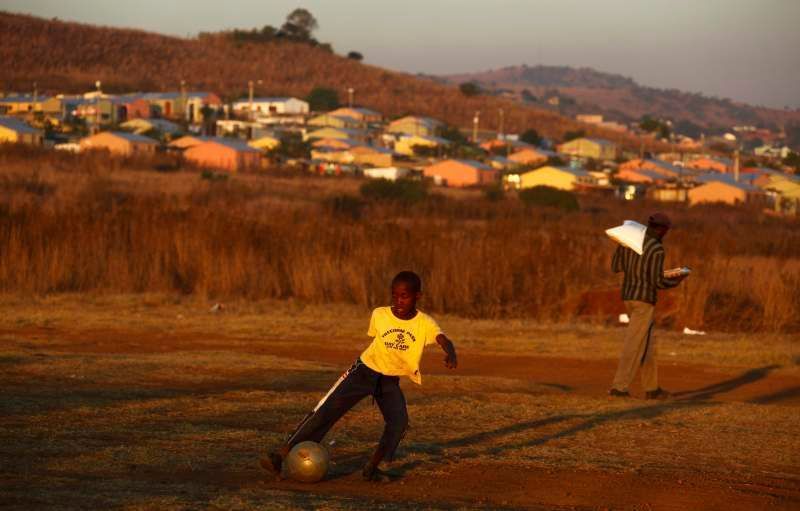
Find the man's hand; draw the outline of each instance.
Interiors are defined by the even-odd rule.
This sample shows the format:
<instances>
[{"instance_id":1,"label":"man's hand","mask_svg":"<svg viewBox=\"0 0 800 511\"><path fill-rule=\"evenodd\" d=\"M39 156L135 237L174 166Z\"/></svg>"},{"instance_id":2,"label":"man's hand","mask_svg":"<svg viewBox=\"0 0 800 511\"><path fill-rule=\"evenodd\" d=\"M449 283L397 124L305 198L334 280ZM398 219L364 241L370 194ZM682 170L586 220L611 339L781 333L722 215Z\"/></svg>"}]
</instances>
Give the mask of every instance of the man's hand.
<instances>
[{"instance_id":1,"label":"man's hand","mask_svg":"<svg viewBox=\"0 0 800 511\"><path fill-rule=\"evenodd\" d=\"M446 354L444 361L444 365L448 368L453 369L457 368L457 357L454 345L444 334L440 334L436 337L436 341L445 352Z\"/></svg>"}]
</instances>

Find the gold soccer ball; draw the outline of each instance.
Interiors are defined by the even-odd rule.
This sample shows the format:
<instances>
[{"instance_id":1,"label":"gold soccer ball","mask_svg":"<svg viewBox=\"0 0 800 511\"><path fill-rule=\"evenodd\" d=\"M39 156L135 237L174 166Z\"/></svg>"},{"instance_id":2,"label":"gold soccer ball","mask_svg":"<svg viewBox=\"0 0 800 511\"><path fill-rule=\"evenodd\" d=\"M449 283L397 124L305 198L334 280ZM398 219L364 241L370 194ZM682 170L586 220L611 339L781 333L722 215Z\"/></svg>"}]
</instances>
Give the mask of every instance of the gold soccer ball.
<instances>
[{"instance_id":1,"label":"gold soccer ball","mask_svg":"<svg viewBox=\"0 0 800 511\"><path fill-rule=\"evenodd\" d=\"M302 482L311 483L317 482L323 479L328 471L329 463L329 454L326 448L316 442L310 441L305 441L298 444L291 449L285 460L285 464L286 476L291 479Z\"/></svg>"}]
</instances>

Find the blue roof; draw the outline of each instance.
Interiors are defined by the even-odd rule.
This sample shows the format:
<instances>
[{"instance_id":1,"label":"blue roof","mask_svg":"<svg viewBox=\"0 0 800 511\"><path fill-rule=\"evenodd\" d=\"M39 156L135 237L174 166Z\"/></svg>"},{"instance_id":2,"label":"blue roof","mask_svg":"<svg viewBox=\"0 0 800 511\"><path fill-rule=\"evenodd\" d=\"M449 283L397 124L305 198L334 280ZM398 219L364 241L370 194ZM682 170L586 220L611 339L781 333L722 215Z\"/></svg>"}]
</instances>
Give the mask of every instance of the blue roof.
<instances>
[{"instance_id":1,"label":"blue roof","mask_svg":"<svg viewBox=\"0 0 800 511\"><path fill-rule=\"evenodd\" d=\"M183 93L179 91L177 92L154 92L141 94L141 98L148 100L172 100L182 98ZM201 92L194 91L190 92L185 92L187 98L192 98L197 97L204 98L210 95L210 92Z\"/></svg>"},{"instance_id":2,"label":"blue roof","mask_svg":"<svg viewBox=\"0 0 800 511\"><path fill-rule=\"evenodd\" d=\"M40 131L32 127L23 121L19 119L12 117L8 117L2 116L0 119L0 126L14 131L21 134L36 134L40 133Z\"/></svg>"},{"instance_id":3,"label":"blue roof","mask_svg":"<svg viewBox=\"0 0 800 511\"><path fill-rule=\"evenodd\" d=\"M741 173L737 182L732 174L712 173L700 174L694 178L698 183L707 184L713 182L718 182L737 187L744 190L751 191L757 190L758 189L751 184L754 179L758 177L758 174L750 173Z\"/></svg>"},{"instance_id":4,"label":"blue roof","mask_svg":"<svg viewBox=\"0 0 800 511\"><path fill-rule=\"evenodd\" d=\"M233 149L238 151L247 152L259 152L258 150L248 145L245 141L238 139L227 138L221 137L208 137L209 139L204 141L207 142L217 143L219 144Z\"/></svg>"},{"instance_id":5,"label":"blue roof","mask_svg":"<svg viewBox=\"0 0 800 511\"><path fill-rule=\"evenodd\" d=\"M457 162L477 168L483 170L495 170L490 167L480 162L475 160L463 159L456 159Z\"/></svg>"},{"instance_id":6,"label":"blue roof","mask_svg":"<svg viewBox=\"0 0 800 511\"><path fill-rule=\"evenodd\" d=\"M590 177L591 175L586 171L581 169L566 167L558 166L560 167L553 167L559 170L569 173L577 177Z\"/></svg>"},{"instance_id":7,"label":"blue roof","mask_svg":"<svg viewBox=\"0 0 800 511\"><path fill-rule=\"evenodd\" d=\"M33 101L33 95L29 94L16 94L3 97L0 97L0 103L27 103ZM49 98L46 96L38 96L35 101L44 101Z\"/></svg>"},{"instance_id":8,"label":"blue roof","mask_svg":"<svg viewBox=\"0 0 800 511\"><path fill-rule=\"evenodd\" d=\"M122 138L131 142L144 143L158 144L159 142L149 137L133 133L120 131L112 131L108 133L110 133L115 136Z\"/></svg>"},{"instance_id":9,"label":"blue roof","mask_svg":"<svg viewBox=\"0 0 800 511\"><path fill-rule=\"evenodd\" d=\"M676 166L670 163L660 159L646 159L645 161L651 162L661 168L663 168L678 174L684 173L684 168Z\"/></svg>"}]
</instances>

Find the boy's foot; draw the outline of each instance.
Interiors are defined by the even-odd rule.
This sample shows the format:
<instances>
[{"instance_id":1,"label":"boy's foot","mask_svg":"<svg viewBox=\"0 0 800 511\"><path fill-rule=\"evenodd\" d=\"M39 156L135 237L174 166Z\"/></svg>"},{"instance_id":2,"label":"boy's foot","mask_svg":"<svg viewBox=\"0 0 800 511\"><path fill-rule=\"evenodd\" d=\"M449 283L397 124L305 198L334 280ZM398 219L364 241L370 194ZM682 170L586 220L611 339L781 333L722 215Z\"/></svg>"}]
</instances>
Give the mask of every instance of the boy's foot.
<instances>
[{"instance_id":1,"label":"boy's foot","mask_svg":"<svg viewBox=\"0 0 800 511\"><path fill-rule=\"evenodd\" d=\"M622 391L615 388L611 388L607 394L611 397L620 397L625 398L630 397L630 395L628 391Z\"/></svg>"},{"instance_id":2,"label":"boy's foot","mask_svg":"<svg viewBox=\"0 0 800 511\"><path fill-rule=\"evenodd\" d=\"M283 456L276 451L272 451L265 457L260 458L260 464L264 469L277 475L281 474L283 460Z\"/></svg>"},{"instance_id":3,"label":"boy's foot","mask_svg":"<svg viewBox=\"0 0 800 511\"><path fill-rule=\"evenodd\" d=\"M362 476L365 481L372 482L390 482L392 479L389 473L387 473L371 463L368 462L362 469Z\"/></svg>"},{"instance_id":4,"label":"boy's foot","mask_svg":"<svg viewBox=\"0 0 800 511\"><path fill-rule=\"evenodd\" d=\"M671 393L659 387L655 390L651 391L647 391L645 394L645 399L650 400L664 400L668 399L672 397Z\"/></svg>"}]
</instances>

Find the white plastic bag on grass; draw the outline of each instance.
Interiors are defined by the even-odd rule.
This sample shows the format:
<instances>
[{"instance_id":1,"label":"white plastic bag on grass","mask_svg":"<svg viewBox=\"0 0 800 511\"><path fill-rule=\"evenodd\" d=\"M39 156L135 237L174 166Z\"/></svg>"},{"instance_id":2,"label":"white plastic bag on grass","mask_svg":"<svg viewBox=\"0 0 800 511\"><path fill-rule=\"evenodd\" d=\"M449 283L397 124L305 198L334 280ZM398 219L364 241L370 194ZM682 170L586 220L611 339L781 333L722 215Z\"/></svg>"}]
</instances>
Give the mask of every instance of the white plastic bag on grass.
<instances>
[{"instance_id":1,"label":"white plastic bag on grass","mask_svg":"<svg viewBox=\"0 0 800 511\"><path fill-rule=\"evenodd\" d=\"M642 255L643 251L643 244L647 227L632 220L625 220L623 225L611 228L605 231L608 236L622 245L634 250L637 254Z\"/></svg>"}]
</instances>

